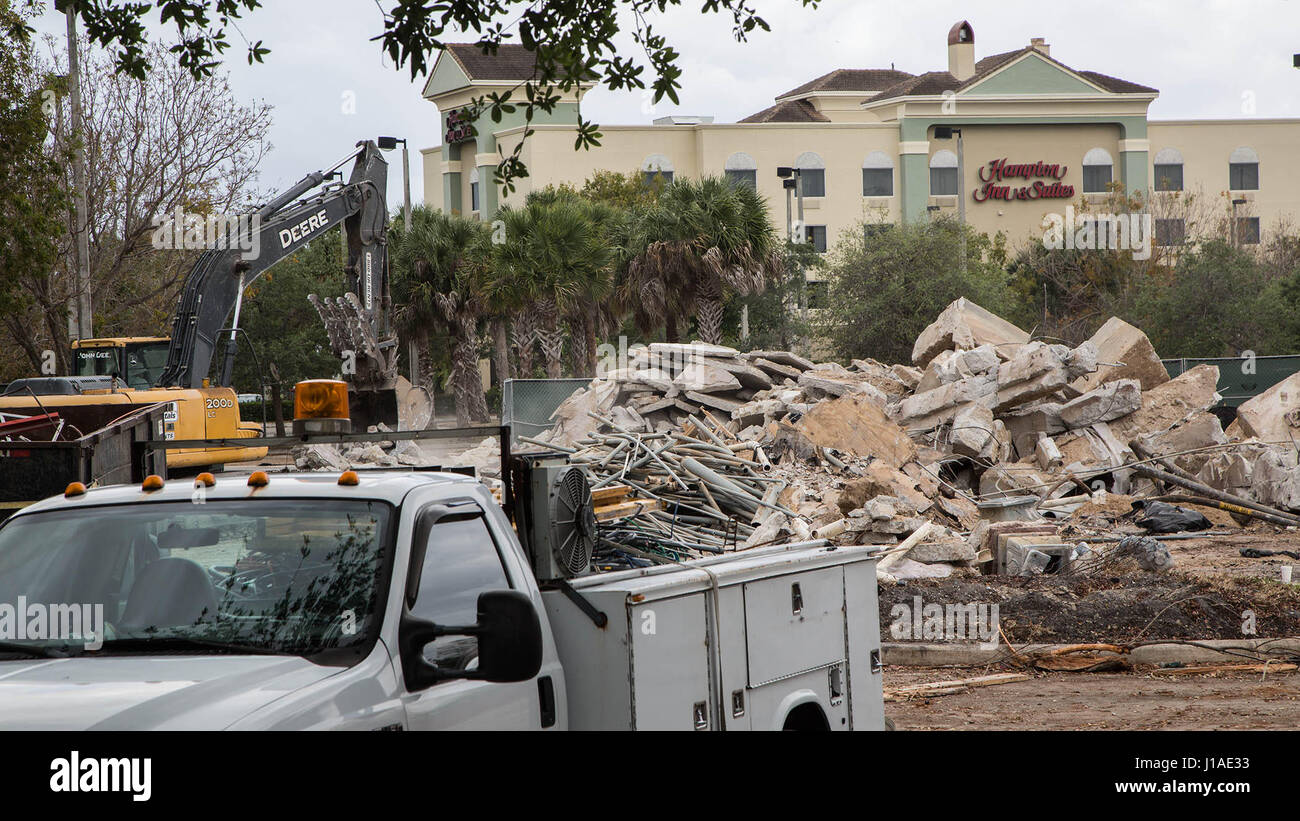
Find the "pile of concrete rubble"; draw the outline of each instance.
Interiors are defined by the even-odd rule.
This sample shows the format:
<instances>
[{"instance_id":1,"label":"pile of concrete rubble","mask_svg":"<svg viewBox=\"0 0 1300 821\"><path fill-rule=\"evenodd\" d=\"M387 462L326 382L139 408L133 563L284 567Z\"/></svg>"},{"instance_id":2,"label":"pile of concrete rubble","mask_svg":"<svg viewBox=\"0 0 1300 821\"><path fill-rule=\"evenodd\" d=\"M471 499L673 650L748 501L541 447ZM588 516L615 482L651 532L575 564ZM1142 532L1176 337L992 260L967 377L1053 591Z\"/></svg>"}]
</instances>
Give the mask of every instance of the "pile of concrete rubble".
<instances>
[{"instance_id":1,"label":"pile of concrete rubble","mask_svg":"<svg viewBox=\"0 0 1300 821\"><path fill-rule=\"evenodd\" d=\"M1286 517L1300 509L1300 475L1292 430L1300 424L1300 374L1246 403L1226 431L1212 409L1219 401L1217 367L1202 364L1171 379L1145 333L1117 317L1106 322L1089 340L1076 347L1047 343L963 298L949 305L916 339L909 365L855 359L850 366L813 362L787 351L740 351L716 345L659 343L635 350L630 366L595 380L558 407L554 428L531 443L580 453L605 434L652 435L711 428L719 441L759 448L785 481L776 505L756 519L743 546L822 535L843 543L891 546L881 572L900 577L948 575L954 567L997 566L1015 532L1028 533L1026 544L1050 544L1055 528L1046 517L1068 513L1106 493L1148 498L1170 492L1166 470ZM656 478L640 476L650 491Z\"/></svg>"}]
</instances>

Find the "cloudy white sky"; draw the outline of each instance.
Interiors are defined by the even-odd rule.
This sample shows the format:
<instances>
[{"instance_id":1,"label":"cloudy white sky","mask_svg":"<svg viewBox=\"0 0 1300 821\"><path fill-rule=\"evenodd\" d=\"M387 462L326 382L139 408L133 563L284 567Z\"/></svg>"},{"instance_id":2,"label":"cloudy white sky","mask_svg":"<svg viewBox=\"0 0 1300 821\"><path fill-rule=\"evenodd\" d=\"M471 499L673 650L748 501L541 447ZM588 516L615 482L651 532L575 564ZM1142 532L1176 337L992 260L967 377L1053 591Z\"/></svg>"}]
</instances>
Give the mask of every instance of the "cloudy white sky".
<instances>
[{"instance_id":1,"label":"cloudy white sky","mask_svg":"<svg viewBox=\"0 0 1300 821\"><path fill-rule=\"evenodd\" d=\"M896 67L913 73L946 68L946 34L952 23L967 18L976 32L976 58L1025 46L1031 37L1043 36L1051 46L1053 57L1074 68L1098 71L1158 88L1161 96L1150 108L1151 119L1262 117L1300 117L1300 70L1292 67L1292 54L1300 51L1300 0L1090 0L1081 3L1044 0L825 0L813 11L796 0L753 0L773 29L739 45L731 37L730 17L699 14L700 0L684 0L684 6L653 21L682 55L681 106L662 104L649 113L640 92L593 91L584 101L584 114L599 123L642 123L672 113L713 115L721 122L734 121L770 105L775 95L836 68ZM417 204L423 196L418 149L439 144L436 108L420 97L421 82L396 69L370 38L382 32L382 18L374 0L268 0L239 24L244 35L273 49L263 65L247 67L239 34L234 34L228 64L235 93L274 105L273 150L263 165L261 183L266 189L280 189L342 155L357 139L383 134L408 137L412 146L412 195ZM50 11L36 23L40 31L63 35L63 18ZM400 203L400 158L393 157L389 202ZM344 113L343 101L349 93L355 100L355 114Z\"/></svg>"}]
</instances>

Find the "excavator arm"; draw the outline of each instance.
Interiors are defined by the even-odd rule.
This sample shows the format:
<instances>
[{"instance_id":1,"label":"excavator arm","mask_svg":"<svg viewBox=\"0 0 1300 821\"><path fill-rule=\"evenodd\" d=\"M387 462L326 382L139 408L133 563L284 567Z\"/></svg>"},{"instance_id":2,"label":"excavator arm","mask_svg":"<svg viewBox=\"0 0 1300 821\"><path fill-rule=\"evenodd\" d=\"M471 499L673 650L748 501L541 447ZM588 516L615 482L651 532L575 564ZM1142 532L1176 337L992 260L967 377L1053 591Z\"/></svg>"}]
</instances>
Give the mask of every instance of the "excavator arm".
<instances>
[{"instance_id":1,"label":"excavator arm","mask_svg":"<svg viewBox=\"0 0 1300 821\"><path fill-rule=\"evenodd\" d=\"M396 380L396 341L391 334L387 244L387 164L374 141L366 141L328 170L313 172L265 205L219 248L206 251L186 277L175 312L167 361L158 386L200 387L208 376L222 332L231 334L217 384L229 386L238 342L237 330L243 292L274 265L337 225L342 224L348 247L347 273L348 295L339 300L311 298L325 322L335 354L356 366L341 368L358 391L391 390ZM330 184L335 170L354 159L348 182ZM395 401L380 400L383 407L392 404L395 418Z\"/></svg>"}]
</instances>

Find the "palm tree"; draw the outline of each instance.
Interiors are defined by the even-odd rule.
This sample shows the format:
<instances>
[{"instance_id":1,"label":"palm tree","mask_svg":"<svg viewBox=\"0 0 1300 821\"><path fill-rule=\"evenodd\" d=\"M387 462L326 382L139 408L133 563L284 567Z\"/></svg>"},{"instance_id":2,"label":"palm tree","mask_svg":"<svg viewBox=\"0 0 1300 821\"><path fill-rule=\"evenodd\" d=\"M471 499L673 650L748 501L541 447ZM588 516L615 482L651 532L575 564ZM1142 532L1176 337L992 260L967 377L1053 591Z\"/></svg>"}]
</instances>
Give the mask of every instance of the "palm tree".
<instances>
[{"instance_id":1,"label":"palm tree","mask_svg":"<svg viewBox=\"0 0 1300 821\"><path fill-rule=\"evenodd\" d=\"M615 210L607 206L589 203L572 194L547 190L530 196L520 208L504 208L498 215L504 226L504 240L492 246L497 291L511 294L519 306L512 324L521 371L531 366L532 343L536 343L544 358L548 378L560 378L562 371L565 324L569 327L576 372L594 371L597 305L606 298L611 288L614 251L604 232L616 221Z\"/></svg>"},{"instance_id":2,"label":"palm tree","mask_svg":"<svg viewBox=\"0 0 1300 821\"><path fill-rule=\"evenodd\" d=\"M461 426L489 417L478 371L480 341L478 329L480 319L487 311L487 227L478 221L448 214L422 206L413 210L409 232L396 225L390 231L389 240L396 322L400 330L415 337L422 348L427 348L430 330L441 326L451 338L452 385L455 396L457 424Z\"/></svg>"},{"instance_id":3,"label":"palm tree","mask_svg":"<svg viewBox=\"0 0 1300 821\"><path fill-rule=\"evenodd\" d=\"M722 341L723 300L729 291L743 296L762 291L767 281L779 275L784 265L780 244L771 225L766 202L753 188L716 177L698 180L680 179L667 185L655 203L639 214L629 234L629 260L619 295L621 304L630 310L645 334L662 322L669 341L678 341L679 326L694 314L700 340L716 344Z\"/></svg>"}]
</instances>

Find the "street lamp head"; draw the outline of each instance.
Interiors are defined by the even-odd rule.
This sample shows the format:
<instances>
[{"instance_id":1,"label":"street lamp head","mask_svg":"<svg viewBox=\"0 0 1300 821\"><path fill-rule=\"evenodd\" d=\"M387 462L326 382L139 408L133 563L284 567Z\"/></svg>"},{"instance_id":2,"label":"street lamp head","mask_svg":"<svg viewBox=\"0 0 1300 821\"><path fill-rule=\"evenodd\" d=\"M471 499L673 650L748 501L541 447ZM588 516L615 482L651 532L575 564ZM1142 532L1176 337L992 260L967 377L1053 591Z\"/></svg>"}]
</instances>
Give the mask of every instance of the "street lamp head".
<instances>
[{"instance_id":1,"label":"street lamp head","mask_svg":"<svg viewBox=\"0 0 1300 821\"><path fill-rule=\"evenodd\" d=\"M1293 54L1293 67L1300 68L1300 54Z\"/></svg>"},{"instance_id":2,"label":"street lamp head","mask_svg":"<svg viewBox=\"0 0 1300 821\"><path fill-rule=\"evenodd\" d=\"M1239 198L1231 200L1233 205L1243 205L1247 204L1248 200L1244 198Z\"/></svg>"},{"instance_id":3,"label":"street lamp head","mask_svg":"<svg viewBox=\"0 0 1300 821\"><path fill-rule=\"evenodd\" d=\"M780 178L790 178L796 170L791 167L786 167L782 166L777 168L777 176Z\"/></svg>"},{"instance_id":4,"label":"street lamp head","mask_svg":"<svg viewBox=\"0 0 1300 821\"><path fill-rule=\"evenodd\" d=\"M947 126L935 126L934 131L934 137L937 139L951 139L955 133L960 134L960 130Z\"/></svg>"},{"instance_id":5,"label":"street lamp head","mask_svg":"<svg viewBox=\"0 0 1300 821\"><path fill-rule=\"evenodd\" d=\"M376 141L378 148L385 151L395 149L399 143L406 145L406 139L389 136L379 136Z\"/></svg>"},{"instance_id":6,"label":"street lamp head","mask_svg":"<svg viewBox=\"0 0 1300 821\"><path fill-rule=\"evenodd\" d=\"M783 188L793 190L797 188L797 182L794 178L791 178L783 180Z\"/></svg>"}]
</instances>

